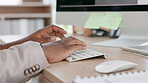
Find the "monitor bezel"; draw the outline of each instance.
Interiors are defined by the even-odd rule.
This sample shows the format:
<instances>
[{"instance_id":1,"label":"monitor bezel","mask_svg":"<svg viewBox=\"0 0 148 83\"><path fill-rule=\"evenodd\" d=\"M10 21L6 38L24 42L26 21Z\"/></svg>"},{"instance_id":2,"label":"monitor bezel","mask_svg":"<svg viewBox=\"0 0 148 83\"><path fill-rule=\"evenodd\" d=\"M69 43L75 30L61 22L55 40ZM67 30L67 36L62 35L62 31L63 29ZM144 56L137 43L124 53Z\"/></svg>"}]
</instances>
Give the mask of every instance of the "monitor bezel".
<instances>
[{"instance_id":1,"label":"monitor bezel","mask_svg":"<svg viewBox=\"0 0 148 83\"><path fill-rule=\"evenodd\" d=\"M123 5L117 4L119 5L109 5L111 6L103 5L99 6L101 5L85 5L83 6L79 5L75 5L67 7L61 7L60 4L61 3L60 0L57 0L57 7L56 8L58 12L62 11L60 12L64 11L66 12L67 11L74 11L72 12L76 11L74 12L80 11L84 12L88 11L86 12L91 11L95 11L99 12L100 10L100 12L105 11L148 11L148 4L143 4L137 5L133 4Z\"/></svg>"}]
</instances>

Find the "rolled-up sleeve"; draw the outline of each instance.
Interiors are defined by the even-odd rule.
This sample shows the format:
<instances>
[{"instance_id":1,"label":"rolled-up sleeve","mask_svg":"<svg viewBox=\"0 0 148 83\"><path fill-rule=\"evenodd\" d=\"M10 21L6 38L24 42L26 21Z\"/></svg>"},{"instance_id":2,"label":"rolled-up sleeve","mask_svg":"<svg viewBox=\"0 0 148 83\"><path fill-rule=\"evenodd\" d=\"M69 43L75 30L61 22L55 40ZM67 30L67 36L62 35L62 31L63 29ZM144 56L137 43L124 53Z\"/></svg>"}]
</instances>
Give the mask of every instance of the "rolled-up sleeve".
<instances>
[{"instance_id":1,"label":"rolled-up sleeve","mask_svg":"<svg viewBox=\"0 0 148 83\"><path fill-rule=\"evenodd\" d=\"M25 43L13 46L8 49L0 50L0 73L1 71L0 76L0 83L18 83L23 82L27 79L33 76L42 71L45 67L49 66L49 65L44 55L44 50L43 52L42 48L39 43L31 41L27 42L25 42Z\"/></svg>"}]
</instances>

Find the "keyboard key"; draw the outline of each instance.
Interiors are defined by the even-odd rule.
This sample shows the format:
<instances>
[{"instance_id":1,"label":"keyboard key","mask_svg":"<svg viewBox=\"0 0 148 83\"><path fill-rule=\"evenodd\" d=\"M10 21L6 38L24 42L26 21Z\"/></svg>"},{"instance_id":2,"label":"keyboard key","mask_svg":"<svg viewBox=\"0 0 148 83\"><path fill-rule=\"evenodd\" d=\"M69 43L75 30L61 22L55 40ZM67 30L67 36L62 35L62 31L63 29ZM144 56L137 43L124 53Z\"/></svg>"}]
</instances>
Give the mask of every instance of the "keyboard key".
<instances>
[{"instance_id":1,"label":"keyboard key","mask_svg":"<svg viewBox=\"0 0 148 83\"><path fill-rule=\"evenodd\" d=\"M94 50L90 49L87 49L83 50L77 51L71 54L66 60L69 62L77 61L90 58L94 57L98 57L104 55L105 58L106 53Z\"/></svg>"}]
</instances>

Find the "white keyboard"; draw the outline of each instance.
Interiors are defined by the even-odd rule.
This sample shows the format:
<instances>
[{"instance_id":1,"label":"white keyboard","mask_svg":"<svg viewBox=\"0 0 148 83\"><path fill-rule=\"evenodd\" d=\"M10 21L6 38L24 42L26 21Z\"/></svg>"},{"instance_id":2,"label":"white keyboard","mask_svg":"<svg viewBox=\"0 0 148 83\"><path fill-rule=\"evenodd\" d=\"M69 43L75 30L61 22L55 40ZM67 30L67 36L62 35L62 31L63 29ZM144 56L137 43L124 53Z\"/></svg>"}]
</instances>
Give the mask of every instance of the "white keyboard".
<instances>
[{"instance_id":1,"label":"white keyboard","mask_svg":"<svg viewBox=\"0 0 148 83\"><path fill-rule=\"evenodd\" d=\"M87 49L83 50L77 51L73 53L67 58L65 59L69 62L77 61L81 60L95 57L104 56L105 59L106 57L105 58L106 53L94 50L90 49Z\"/></svg>"}]
</instances>

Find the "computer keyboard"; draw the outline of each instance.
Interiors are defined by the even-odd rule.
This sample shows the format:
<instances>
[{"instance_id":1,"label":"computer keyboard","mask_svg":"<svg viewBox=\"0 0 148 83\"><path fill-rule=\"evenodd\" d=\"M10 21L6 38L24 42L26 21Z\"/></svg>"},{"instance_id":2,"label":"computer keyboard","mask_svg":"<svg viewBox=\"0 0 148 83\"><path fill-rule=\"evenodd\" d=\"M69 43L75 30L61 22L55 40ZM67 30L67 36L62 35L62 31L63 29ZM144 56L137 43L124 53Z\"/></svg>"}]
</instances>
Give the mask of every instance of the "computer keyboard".
<instances>
[{"instance_id":1,"label":"computer keyboard","mask_svg":"<svg viewBox=\"0 0 148 83\"><path fill-rule=\"evenodd\" d=\"M80 50L73 53L67 58L65 59L69 62L77 61L81 60L95 57L104 56L105 59L106 57L105 58L106 53L95 50L91 49L86 49L84 50Z\"/></svg>"}]
</instances>

